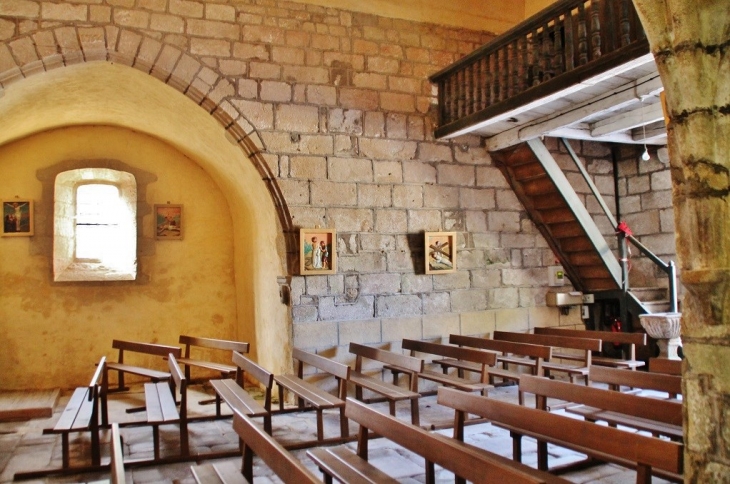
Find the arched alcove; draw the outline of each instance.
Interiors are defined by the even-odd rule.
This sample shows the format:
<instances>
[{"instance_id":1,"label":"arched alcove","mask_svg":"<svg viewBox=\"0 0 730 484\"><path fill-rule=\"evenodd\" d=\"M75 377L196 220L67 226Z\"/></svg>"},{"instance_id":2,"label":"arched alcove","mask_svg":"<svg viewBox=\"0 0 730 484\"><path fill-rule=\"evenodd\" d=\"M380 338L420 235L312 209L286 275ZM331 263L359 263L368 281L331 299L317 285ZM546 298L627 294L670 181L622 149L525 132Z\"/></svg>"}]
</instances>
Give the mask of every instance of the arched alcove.
<instances>
[{"instance_id":1,"label":"arched alcove","mask_svg":"<svg viewBox=\"0 0 730 484\"><path fill-rule=\"evenodd\" d=\"M290 348L290 318L287 306L281 303L277 277L287 274L285 231L281 219L281 200L272 195L271 185L261 180L261 161L250 148L256 144L238 129L239 137L231 135L232 118L228 116L229 124L221 124L225 116L215 116L185 95L154 77L139 70L106 61L93 61L42 72L6 86L0 101L0 146L35 135L67 127L104 126L130 130L153 138L175 150L194 162L212 179L224 196L230 210L233 250L237 326L232 337L252 342L253 352L264 366L277 373L287 367ZM110 352L110 348L79 348L77 357L88 362L96 361L98 354ZM78 381L67 381L56 385L78 385ZM62 352L66 346L60 341L59 348L50 350ZM8 360L1 366L8 367L14 363Z\"/></svg>"}]
</instances>

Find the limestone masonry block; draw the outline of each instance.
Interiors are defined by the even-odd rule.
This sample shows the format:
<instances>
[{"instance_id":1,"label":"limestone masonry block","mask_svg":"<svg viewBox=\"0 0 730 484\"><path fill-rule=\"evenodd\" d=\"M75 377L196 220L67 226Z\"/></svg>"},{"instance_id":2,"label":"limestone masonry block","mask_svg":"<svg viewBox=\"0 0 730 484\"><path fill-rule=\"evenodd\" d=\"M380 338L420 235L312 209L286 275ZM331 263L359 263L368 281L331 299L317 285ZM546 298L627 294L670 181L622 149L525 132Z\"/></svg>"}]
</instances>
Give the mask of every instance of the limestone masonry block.
<instances>
[{"instance_id":1,"label":"limestone masonry block","mask_svg":"<svg viewBox=\"0 0 730 484\"><path fill-rule=\"evenodd\" d=\"M338 326L336 322L316 322L312 323L293 325L293 346L302 349L327 347L336 346L338 343Z\"/></svg>"},{"instance_id":2,"label":"limestone masonry block","mask_svg":"<svg viewBox=\"0 0 730 484\"><path fill-rule=\"evenodd\" d=\"M380 108L387 111L393 111L407 113L412 113L416 111L416 105L414 96L410 94L403 94L384 91L380 93Z\"/></svg>"},{"instance_id":3,"label":"limestone masonry block","mask_svg":"<svg viewBox=\"0 0 730 484\"><path fill-rule=\"evenodd\" d=\"M333 181L368 182L372 182L373 176L372 164L370 160L359 158L346 158L330 157L328 160L328 169L329 179Z\"/></svg>"},{"instance_id":4,"label":"limestone masonry block","mask_svg":"<svg viewBox=\"0 0 730 484\"><path fill-rule=\"evenodd\" d=\"M520 308L515 308L511 309L501 309L495 312L495 321L496 325L495 330L500 331L505 331L526 332L529 328L529 310Z\"/></svg>"},{"instance_id":5,"label":"limestone masonry block","mask_svg":"<svg viewBox=\"0 0 730 484\"><path fill-rule=\"evenodd\" d=\"M353 183L335 183L327 181L314 181L311 185L311 200L314 205L325 206L353 206L357 205L357 185Z\"/></svg>"},{"instance_id":6,"label":"limestone masonry block","mask_svg":"<svg viewBox=\"0 0 730 484\"><path fill-rule=\"evenodd\" d=\"M487 214L487 218L489 230L494 232L513 233L521 231L520 216L520 212L504 212L492 211Z\"/></svg>"},{"instance_id":7,"label":"limestone masonry block","mask_svg":"<svg viewBox=\"0 0 730 484\"><path fill-rule=\"evenodd\" d=\"M465 221L466 225L465 230L473 233L476 232L487 232L487 227L486 214L482 211L465 211Z\"/></svg>"},{"instance_id":8,"label":"limestone masonry block","mask_svg":"<svg viewBox=\"0 0 730 484\"><path fill-rule=\"evenodd\" d=\"M183 19L177 16L155 13L150 15L150 28L158 31L174 33L183 33L185 26Z\"/></svg>"},{"instance_id":9,"label":"limestone masonry block","mask_svg":"<svg viewBox=\"0 0 730 484\"><path fill-rule=\"evenodd\" d=\"M190 42L191 46L190 52L196 55L222 57L230 57L231 53L231 43L225 40L209 40L193 38Z\"/></svg>"},{"instance_id":10,"label":"limestone masonry block","mask_svg":"<svg viewBox=\"0 0 730 484\"><path fill-rule=\"evenodd\" d=\"M361 296L353 303L345 303L335 302L335 297L320 297L319 302L320 319L324 320L340 320L338 321L353 320L372 319L374 316L374 302L375 300L373 296Z\"/></svg>"},{"instance_id":11,"label":"limestone masonry block","mask_svg":"<svg viewBox=\"0 0 730 484\"><path fill-rule=\"evenodd\" d=\"M482 187L489 187L509 189L509 186L500 170L496 168L488 166L478 166L476 173L476 185Z\"/></svg>"},{"instance_id":12,"label":"limestone masonry block","mask_svg":"<svg viewBox=\"0 0 730 484\"><path fill-rule=\"evenodd\" d=\"M419 208L423 206L423 188L419 185L395 185L393 188L393 206L399 208ZM381 164L376 164L376 168Z\"/></svg>"},{"instance_id":13,"label":"limestone masonry block","mask_svg":"<svg viewBox=\"0 0 730 484\"><path fill-rule=\"evenodd\" d=\"M385 273L381 274L363 274L360 279L360 289L362 294L394 294L400 292L401 277L400 274L394 273Z\"/></svg>"},{"instance_id":14,"label":"limestone masonry block","mask_svg":"<svg viewBox=\"0 0 730 484\"><path fill-rule=\"evenodd\" d=\"M436 167L429 164L421 162L403 162L403 178L405 183L415 183L427 185L436 183Z\"/></svg>"},{"instance_id":15,"label":"limestone masonry block","mask_svg":"<svg viewBox=\"0 0 730 484\"><path fill-rule=\"evenodd\" d=\"M327 210L328 218L331 222L330 226L337 227L337 231L348 232L366 232L371 231L374 225L374 214L372 210L365 209L332 208Z\"/></svg>"},{"instance_id":16,"label":"limestone masonry block","mask_svg":"<svg viewBox=\"0 0 730 484\"><path fill-rule=\"evenodd\" d=\"M519 306L519 288L499 288L494 288L489 290L488 307L493 308L511 308Z\"/></svg>"},{"instance_id":17,"label":"limestone masonry block","mask_svg":"<svg viewBox=\"0 0 730 484\"><path fill-rule=\"evenodd\" d=\"M298 226L305 227L325 226L326 220L326 212L325 208L313 208L309 205L304 206L294 206L290 207L290 211L293 223Z\"/></svg>"},{"instance_id":18,"label":"limestone masonry block","mask_svg":"<svg viewBox=\"0 0 730 484\"><path fill-rule=\"evenodd\" d=\"M358 204L362 206L377 207L390 207L392 204L392 198L391 194L392 190L392 185L376 184L361 184L358 185ZM406 227L405 217L404 216L403 223ZM376 211L376 218L378 214Z\"/></svg>"},{"instance_id":19,"label":"limestone masonry block","mask_svg":"<svg viewBox=\"0 0 730 484\"><path fill-rule=\"evenodd\" d=\"M408 232L432 231L436 231L440 229L442 225L441 216L441 212L437 210L429 210L425 209L419 210L415 209L413 210L408 210Z\"/></svg>"},{"instance_id":20,"label":"limestone masonry block","mask_svg":"<svg viewBox=\"0 0 730 484\"><path fill-rule=\"evenodd\" d=\"M297 323L312 322L317 321L318 317L318 310L316 306L312 305L297 305L292 308L292 316L293 322Z\"/></svg>"},{"instance_id":21,"label":"limestone masonry block","mask_svg":"<svg viewBox=\"0 0 730 484\"><path fill-rule=\"evenodd\" d=\"M319 276L308 276L305 278L306 290L305 294L309 296L324 296L328 294L328 279L326 275Z\"/></svg>"},{"instance_id":22,"label":"limestone masonry block","mask_svg":"<svg viewBox=\"0 0 730 484\"><path fill-rule=\"evenodd\" d=\"M363 251L391 251L396 249L396 243L394 235L370 234L362 234L360 238L361 242L361 247Z\"/></svg>"},{"instance_id":23,"label":"limestone masonry block","mask_svg":"<svg viewBox=\"0 0 730 484\"><path fill-rule=\"evenodd\" d=\"M423 313L428 315L449 313L452 309L451 298L451 294L448 292L433 292L422 296L423 306Z\"/></svg>"},{"instance_id":24,"label":"limestone masonry block","mask_svg":"<svg viewBox=\"0 0 730 484\"><path fill-rule=\"evenodd\" d=\"M455 208L459 207L459 189L456 187L437 185L426 185L424 188L424 207L443 208Z\"/></svg>"},{"instance_id":25,"label":"limestone masonry block","mask_svg":"<svg viewBox=\"0 0 730 484\"><path fill-rule=\"evenodd\" d=\"M400 351L400 344L403 339L422 339L422 322L420 317L413 317L411 318L389 318L381 320L382 334L382 341L387 342L395 342L388 349L391 351Z\"/></svg>"},{"instance_id":26,"label":"limestone masonry block","mask_svg":"<svg viewBox=\"0 0 730 484\"><path fill-rule=\"evenodd\" d=\"M360 321L345 321L339 323L339 341L340 345L347 345L351 342L362 344L368 344L379 343L381 340L381 322L378 318L374 320Z\"/></svg>"},{"instance_id":27,"label":"limestone masonry block","mask_svg":"<svg viewBox=\"0 0 730 484\"><path fill-rule=\"evenodd\" d=\"M496 207L495 194L494 189L472 188L463 188L459 190L460 196L460 207L466 209L491 210Z\"/></svg>"},{"instance_id":28,"label":"limestone masonry block","mask_svg":"<svg viewBox=\"0 0 730 484\"><path fill-rule=\"evenodd\" d=\"M113 13L114 22L121 26L143 29L148 27L150 19L150 13L134 10L115 9Z\"/></svg>"},{"instance_id":29,"label":"limestone masonry block","mask_svg":"<svg viewBox=\"0 0 730 484\"><path fill-rule=\"evenodd\" d=\"M451 292L451 310L457 312L487 310L487 299L488 295L485 290L477 289L471 289L469 290L457 290Z\"/></svg>"},{"instance_id":30,"label":"limestone masonry block","mask_svg":"<svg viewBox=\"0 0 730 484\"><path fill-rule=\"evenodd\" d=\"M352 271L362 273L370 273L383 272L388 270L386 258L386 254L379 252L362 252L354 257L347 257L343 256L338 259L338 270L347 271Z\"/></svg>"},{"instance_id":31,"label":"limestone masonry block","mask_svg":"<svg viewBox=\"0 0 730 484\"><path fill-rule=\"evenodd\" d=\"M442 343L447 343L449 334L460 334L460 321L459 314L451 314L447 314L427 315L423 316L423 339L442 338Z\"/></svg>"},{"instance_id":32,"label":"limestone masonry block","mask_svg":"<svg viewBox=\"0 0 730 484\"><path fill-rule=\"evenodd\" d=\"M415 158L416 143L411 141L398 141L370 138L360 138L360 148L363 156L376 159L385 160L411 160Z\"/></svg>"},{"instance_id":33,"label":"limestone masonry block","mask_svg":"<svg viewBox=\"0 0 730 484\"><path fill-rule=\"evenodd\" d=\"M286 104L277 104L275 111L275 128L282 131L291 131L305 133L315 133L319 131L319 112L317 107Z\"/></svg>"},{"instance_id":34,"label":"limestone masonry block","mask_svg":"<svg viewBox=\"0 0 730 484\"><path fill-rule=\"evenodd\" d=\"M376 219L375 224L375 231L378 233L403 233L407 231L408 223L408 219L407 212L404 210L391 209L389 210L376 210L375 215Z\"/></svg>"},{"instance_id":35,"label":"limestone masonry block","mask_svg":"<svg viewBox=\"0 0 730 484\"><path fill-rule=\"evenodd\" d=\"M86 5L71 5L67 3L58 4L54 3L45 2L41 4L41 17L45 20L83 21L87 21L88 9ZM0 7L0 14L2 11L2 7ZM14 3L12 2L3 2L6 3Z\"/></svg>"},{"instance_id":36,"label":"limestone masonry block","mask_svg":"<svg viewBox=\"0 0 730 484\"><path fill-rule=\"evenodd\" d=\"M220 5L207 3L205 6L205 18L212 20L218 20L228 22L236 22L236 14L235 7L228 5Z\"/></svg>"},{"instance_id":37,"label":"limestone masonry block","mask_svg":"<svg viewBox=\"0 0 730 484\"><path fill-rule=\"evenodd\" d=\"M484 337L491 338L495 329L495 312L490 310L486 311L472 312L464 312L460 314L460 322L461 334L466 335L471 335L479 337Z\"/></svg>"},{"instance_id":38,"label":"limestone masonry block","mask_svg":"<svg viewBox=\"0 0 730 484\"><path fill-rule=\"evenodd\" d=\"M41 9L38 2L26 0L13 0L11 1L6 1L0 2L0 16L27 18L38 18Z\"/></svg>"},{"instance_id":39,"label":"limestone masonry block","mask_svg":"<svg viewBox=\"0 0 730 484\"><path fill-rule=\"evenodd\" d=\"M402 183L402 166L400 162L396 161L373 161L374 181L380 183Z\"/></svg>"}]
</instances>

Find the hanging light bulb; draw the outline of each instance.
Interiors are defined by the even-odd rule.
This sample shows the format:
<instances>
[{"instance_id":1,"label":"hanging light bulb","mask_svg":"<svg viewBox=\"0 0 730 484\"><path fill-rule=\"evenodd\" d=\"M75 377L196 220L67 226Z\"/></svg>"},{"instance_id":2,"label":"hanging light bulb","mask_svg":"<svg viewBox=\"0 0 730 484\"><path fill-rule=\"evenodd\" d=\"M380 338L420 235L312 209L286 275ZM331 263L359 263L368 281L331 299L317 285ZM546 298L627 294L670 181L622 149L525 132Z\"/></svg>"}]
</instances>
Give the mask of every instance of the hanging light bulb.
<instances>
[{"instance_id":1,"label":"hanging light bulb","mask_svg":"<svg viewBox=\"0 0 730 484\"><path fill-rule=\"evenodd\" d=\"M642 160L646 161L650 160L650 154L649 154L647 146L645 144L645 149L641 156Z\"/></svg>"}]
</instances>

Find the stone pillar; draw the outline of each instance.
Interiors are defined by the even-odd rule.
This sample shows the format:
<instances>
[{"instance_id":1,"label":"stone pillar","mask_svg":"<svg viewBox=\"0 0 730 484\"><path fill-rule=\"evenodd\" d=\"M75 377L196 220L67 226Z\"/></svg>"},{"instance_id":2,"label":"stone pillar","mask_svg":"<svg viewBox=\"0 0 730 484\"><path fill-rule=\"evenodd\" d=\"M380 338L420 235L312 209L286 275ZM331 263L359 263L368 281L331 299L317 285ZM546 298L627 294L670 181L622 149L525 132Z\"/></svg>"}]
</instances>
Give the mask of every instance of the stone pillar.
<instances>
[{"instance_id":1,"label":"stone pillar","mask_svg":"<svg viewBox=\"0 0 730 484\"><path fill-rule=\"evenodd\" d=\"M683 370L685 445L685 482L727 482L730 474L730 362L730 83L730 54L728 48L730 37L730 6L726 0L633 0L648 36L665 90L670 123L668 128L678 257L683 283L687 291L683 302L682 339L686 358Z\"/></svg>"}]
</instances>

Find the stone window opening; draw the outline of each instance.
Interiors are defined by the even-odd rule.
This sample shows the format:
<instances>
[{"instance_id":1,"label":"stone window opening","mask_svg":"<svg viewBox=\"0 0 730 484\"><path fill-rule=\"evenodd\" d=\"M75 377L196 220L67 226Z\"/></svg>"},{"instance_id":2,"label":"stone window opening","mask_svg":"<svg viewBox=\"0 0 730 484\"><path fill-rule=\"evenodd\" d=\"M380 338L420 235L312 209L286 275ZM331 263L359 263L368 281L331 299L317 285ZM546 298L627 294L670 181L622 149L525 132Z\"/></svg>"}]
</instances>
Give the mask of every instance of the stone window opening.
<instances>
[{"instance_id":1,"label":"stone window opening","mask_svg":"<svg viewBox=\"0 0 730 484\"><path fill-rule=\"evenodd\" d=\"M135 280L137 272L137 226L136 219L137 193L136 180L132 174L116 170L100 168L84 168L62 172L56 177L54 188L54 281L114 281Z\"/></svg>"}]
</instances>

